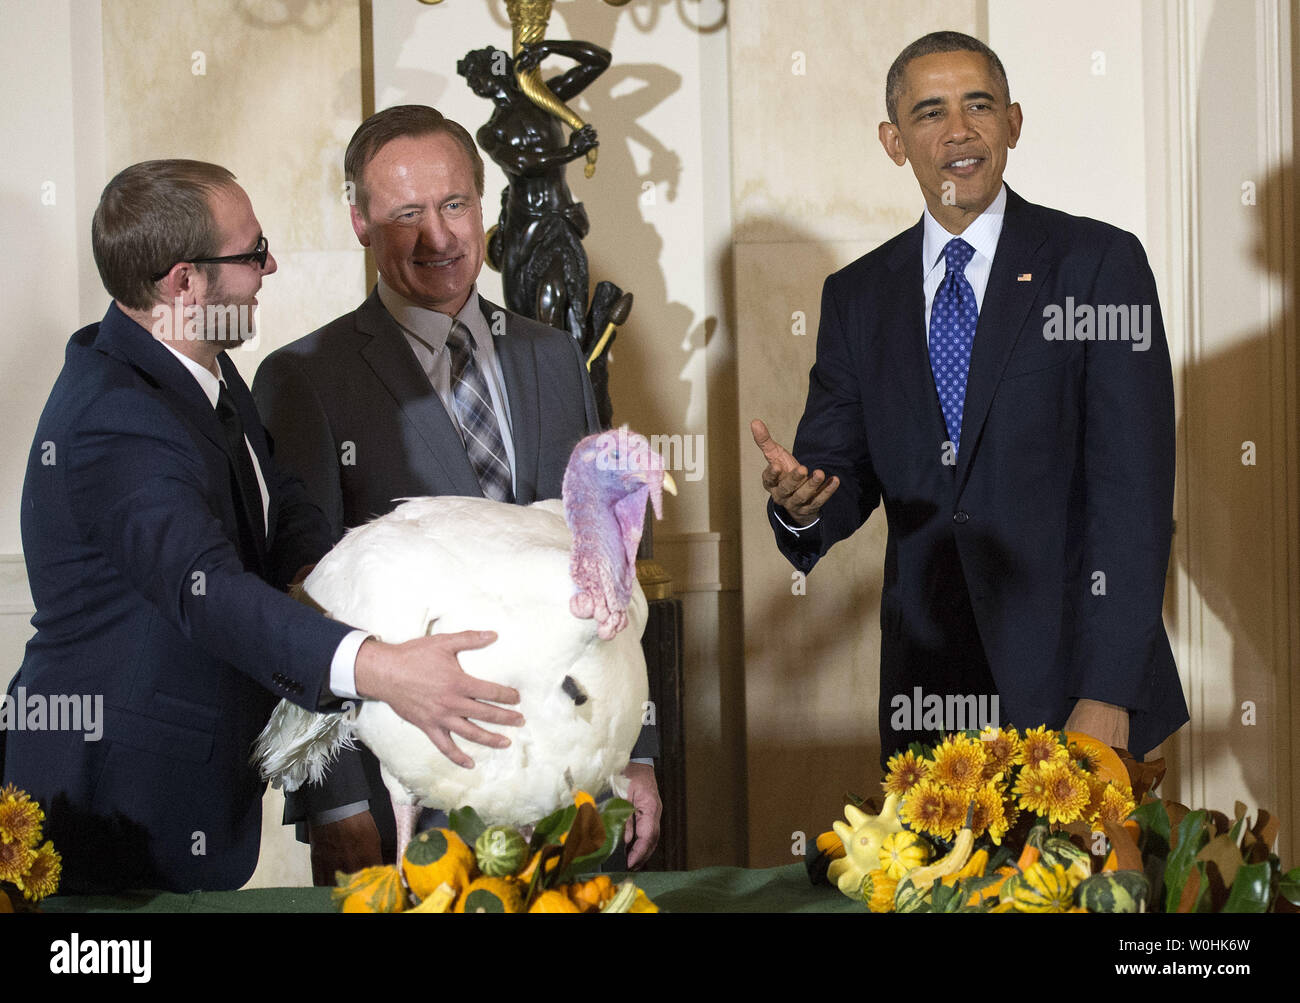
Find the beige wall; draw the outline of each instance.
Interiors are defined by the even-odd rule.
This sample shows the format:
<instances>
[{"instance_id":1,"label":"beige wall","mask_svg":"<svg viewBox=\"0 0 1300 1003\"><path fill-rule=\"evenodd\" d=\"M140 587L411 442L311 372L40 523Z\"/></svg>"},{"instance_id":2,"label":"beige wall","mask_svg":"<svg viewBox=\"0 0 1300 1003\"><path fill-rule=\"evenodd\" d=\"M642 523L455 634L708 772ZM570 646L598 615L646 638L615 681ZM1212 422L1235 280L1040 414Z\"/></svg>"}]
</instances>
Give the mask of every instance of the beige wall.
<instances>
[{"instance_id":1,"label":"beige wall","mask_svg":"<svg viewBox=\"0 0 1300 1003\"><path fill-rule=\"evenodd\" d=\"M704 435L707 467L670 505L656 540L685 600L690 864L789 862L793 833L816 834L839 816L843 791L870 792L877 780L878 601L885 528L880 514L822 564L799 596L765 522L748 419L762 416L787 446L803 407L823 277L914 222L922 207L911 172L887 161L875 140L886 67L902 45L931 29L949 26L981 35L1001 53L1027 123L1006 178L1030 199L1115 222L1142 236L1160 287L1179 391L1178 525L1165 611L1194 721L1170 746L1169 795L1226 810L1236 798L1290 812L1300 825L1295 762L1298 537L1293 137L1294 96L1289 41L1298 2L1248 4L1183 0L1048 5L1024 0L860 4L859 0L729 4L729 24L709 31L721 4L636 0L620 10L581 0L558 3L551 34L592 39L614 50L615 66L577 104L604 139L596 178L570 177L592 216L591 270L634 291L638 306L614 353L613 390L618 417L647 433ZM192 156L227 163L246 185L281 268L265 285L259 344L236 354L246 376L266 351L353 307L365 293L364 266L341 203L341 153L361 113L363 44L357 3L284 4L261 0L66 0L6 7L12 57L3 65L5 133L15 154L4 173L4 341L0 405L8 430L0 451L0 684L18 664L31 610L19 552L18 497L31 433L71 331L104 311L86 237L97 192L115 169L148 156ZM466 49L509 41L500 0L447 0L435 9L407 0L374 0L375 102L431 101L473 129L487 114L450 68ZM306 881L303 852L288 844L271 801L267 848L255 884ZM1241 465L1243 441L1256 443L1256 465ZM1256 204L1242 205L1242 183L1256 184Z\"/></svg>"}]
</instances>

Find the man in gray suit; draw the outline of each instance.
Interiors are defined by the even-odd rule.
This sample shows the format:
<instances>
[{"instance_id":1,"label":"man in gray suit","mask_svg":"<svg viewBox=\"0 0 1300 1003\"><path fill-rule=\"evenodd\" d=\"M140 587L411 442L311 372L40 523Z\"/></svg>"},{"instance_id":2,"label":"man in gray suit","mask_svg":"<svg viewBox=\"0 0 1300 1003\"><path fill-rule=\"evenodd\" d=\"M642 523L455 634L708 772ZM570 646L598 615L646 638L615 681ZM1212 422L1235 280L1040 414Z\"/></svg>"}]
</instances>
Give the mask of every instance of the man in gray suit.
<instances>
[{"instance_id":1,"label":"man in gray suit","mask_svg":"<svg viewBox=\"0 0 1300 1003\"><path fill-rule=\"evenodd\" d=\"M574 444L600 427L579 347L569 335L499 308L478 295L475 286L486 248L482 221L483 163L469 133L428 106L406 105L378 112L360 125L345 154L345 175L353 190L352 225L361 244L373 250L379 283L359 309L270 354L257 371L252 393L275 444L276 459L305 482L309 496L325 511L336 539L347 529L389 512L404 497L443 495L484 496L521 504L560 496L563 472ZM314 879L332 885L335 869L351 871L394 858L392 810L371 753L342 755L323 784L288 797L285 821L304 823L311 840ZM652 852L658 837L660 802L650 760L629 763L630 798L637 811L629 823L629 866L635 866ZM473 762L446 733L438 746L452 761L469 768ZM470 723L460 736L482 744L494 744L492 736ZM634 758L655 754L652 732L641 737Z\"/></svg>"}]
</instances>

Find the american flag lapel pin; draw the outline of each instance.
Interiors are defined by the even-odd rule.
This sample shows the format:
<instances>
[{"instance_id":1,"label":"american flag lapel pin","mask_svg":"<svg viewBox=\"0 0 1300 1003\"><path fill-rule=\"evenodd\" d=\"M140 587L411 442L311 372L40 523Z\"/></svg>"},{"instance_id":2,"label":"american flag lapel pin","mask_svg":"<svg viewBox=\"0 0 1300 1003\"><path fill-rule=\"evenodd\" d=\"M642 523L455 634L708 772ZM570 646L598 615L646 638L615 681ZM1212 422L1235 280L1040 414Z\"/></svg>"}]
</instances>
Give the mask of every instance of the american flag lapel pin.
<instances>
[{"instance_id":1,"label":"american flag lapel pin","mask_svg":"<svg viewBox=\"0 0 1300 1003\"><path fill-rule=\"evenodd\" d=\"M1032 281L1032 273L1028 272L1018 274L1017 279L1018 282L1028 282Z\"/></svg>"}]
</instances>

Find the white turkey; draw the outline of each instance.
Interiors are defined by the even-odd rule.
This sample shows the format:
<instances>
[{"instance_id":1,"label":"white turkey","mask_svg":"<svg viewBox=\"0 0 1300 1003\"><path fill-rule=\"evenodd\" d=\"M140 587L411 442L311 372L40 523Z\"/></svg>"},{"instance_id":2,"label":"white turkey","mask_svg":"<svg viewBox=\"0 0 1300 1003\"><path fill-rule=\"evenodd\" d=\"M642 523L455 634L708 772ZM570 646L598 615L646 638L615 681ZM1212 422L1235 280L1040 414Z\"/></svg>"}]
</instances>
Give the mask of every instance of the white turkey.
<instances>
[{"instance_id":1,"label":"white turkey","mask_svg":"<svg viewBox=\"0 0 1300 1003\"><path fill-rule=\"evenodd\" d=\"M365 701L348 713L316 714L283 700L276 709L254 748L265 778L290 791L319 776L339 748L360 738L378 758L399 825L399 859L419 806L448 809L471 805L487 823L528 823L571 801L574 790L604 791L624 769L641 727L647 695L646 667L640 643L648 607L636 577L635 561L648 500L659 518L663 489L676 490L645 438L625 429L587 437L573 451L563 479L563 500L519 506L465 496L406 500L391 513L350 531L302 583L306 595L332 617L395 644L426 634L493 629L496 642L458 655L465 673L517 689L525 725L510 730L508 748L475 747L473 770L448 761L423 732L380 701Z\"/></svg>"}]
</instances>

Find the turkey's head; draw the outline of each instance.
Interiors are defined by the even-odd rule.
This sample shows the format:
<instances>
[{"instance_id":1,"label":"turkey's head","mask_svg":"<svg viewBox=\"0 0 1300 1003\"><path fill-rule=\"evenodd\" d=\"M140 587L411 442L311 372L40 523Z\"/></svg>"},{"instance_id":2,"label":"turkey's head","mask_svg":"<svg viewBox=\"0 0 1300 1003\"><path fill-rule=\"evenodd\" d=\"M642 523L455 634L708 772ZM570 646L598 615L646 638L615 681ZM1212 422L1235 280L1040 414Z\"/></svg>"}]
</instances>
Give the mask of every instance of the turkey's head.
<instances>
[{"instance_id":1,"label":"turkey's head","mask_svg":"<svg viewBox=\"0 0 1300 1003\"><path fill-rule=\"evenodd\" d=\"M566 469L562 489L566 520L573 536L570 572L577 589L569 605L574 617L596 619L599 637L608 641L628 623L627 607L636 582L636 557L644 523L647 499L659 519L662 514L662 491L677 492L660 458L644 437L624 427L584 438L575 448Z\"/></svg>"}]
</instances>

